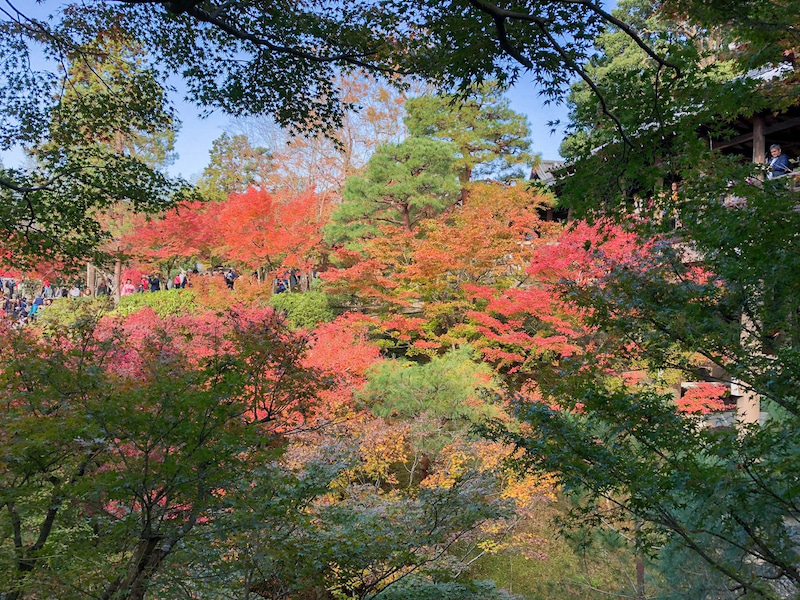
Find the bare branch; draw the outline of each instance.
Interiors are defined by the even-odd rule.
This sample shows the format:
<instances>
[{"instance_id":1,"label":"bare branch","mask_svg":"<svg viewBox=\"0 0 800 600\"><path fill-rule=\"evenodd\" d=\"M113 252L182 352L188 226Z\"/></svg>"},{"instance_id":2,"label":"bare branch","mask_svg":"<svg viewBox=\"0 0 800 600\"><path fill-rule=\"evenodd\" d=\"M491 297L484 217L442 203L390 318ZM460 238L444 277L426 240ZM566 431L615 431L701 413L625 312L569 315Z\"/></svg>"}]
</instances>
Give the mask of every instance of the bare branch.
<instances>
[{"instance_id":1,"label":"bare branch","mask_svg":"<svg viewBox=\"0 0 800 600\"><path fill-rule=\"evenodd\" d=\"M618 117L609 110L603 94L587 73L566 51L555 39L549 31L540 23L539 28L565 63L577 74L583 79L597 97L601 105L601 109L603 114L613 121L624 143L633 149L634 145L628 137L624 130L621 122Z\"/></svg>"}]
</instances>

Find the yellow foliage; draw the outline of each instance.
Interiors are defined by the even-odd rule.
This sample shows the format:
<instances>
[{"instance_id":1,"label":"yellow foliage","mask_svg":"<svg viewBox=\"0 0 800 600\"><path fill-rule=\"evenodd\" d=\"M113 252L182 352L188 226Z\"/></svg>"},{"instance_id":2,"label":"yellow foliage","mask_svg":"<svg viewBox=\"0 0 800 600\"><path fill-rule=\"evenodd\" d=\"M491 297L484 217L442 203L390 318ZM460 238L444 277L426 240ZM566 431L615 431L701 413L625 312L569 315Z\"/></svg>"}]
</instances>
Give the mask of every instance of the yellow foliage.
<instances>
[{"instance_id":1,"label":"yellow foliage","mask_svg":"<svg viewBox=\"0 0 800 600\"><path fill-rule=\"evenodd\" d=\"M539 499L554 500L558 482L553 474L520 474L506 467L505 462L512 455L512 449L498 442L484 441L476 441L466 445L462 442L454 442L443 449L437 461L436 470L421 483L427 487L451 487L456 480L471 469L477 469L483 472L494 472L502 482L502 497L514 500L517 508L524 508Z\"/></svg>"},{"instance_id":2,"label":"yellow foliage","mask_svg":"<svg viewBox=\"0 0 800 600\"><path fill-rule=\"evenodd\" d=\"M367 432L361 440L359 447L362 463L360 470L367 475L377 479L388 481L393 475L390 470L392 465L406 460L407 456L406 450L407 428L400 430L396 428L382 428Z\"/></svg>"},{"instance_id":3,"label":"yellow foliage","mask_svg":"<svg viewBox=\"0 0 800 600\"><path fill-rule=\"evenodd\" d=\"M501 544L497 541L488 539L480 541L477 545L479 549L488 554L495 554L499 552L502 548Z\"/></svg>"},{"instance_id":4,"label":"yellow foliage","mask_svg":"<svg viewBox=\"0 0 800 600\"><path fill-rule=\"evenodd\" d=\"M438 467L435 472L422 481L421 485L431 488L437 487L442 488L449 488L453 486L457 479L466 473L470 468L470 463L474 463L474 457L456 448L452 444L444 448L438 462Z\"/></svg>"},{"instance_id":5,"label":"yellow foliage","mask_svg":"<svg viewBox=\"0 0 800 600\"><path fill-rule=\"evenodd\" d=\"M555 494L557 487L555 476L550 474L542 475L533 475L535 474L522 475L512 474L507 478L505 487L502 496L506 498L513 499L518 507L523 507L529 505L536 499L545 498L551 501L555 501Z\"/></svg>"}]
</instances>

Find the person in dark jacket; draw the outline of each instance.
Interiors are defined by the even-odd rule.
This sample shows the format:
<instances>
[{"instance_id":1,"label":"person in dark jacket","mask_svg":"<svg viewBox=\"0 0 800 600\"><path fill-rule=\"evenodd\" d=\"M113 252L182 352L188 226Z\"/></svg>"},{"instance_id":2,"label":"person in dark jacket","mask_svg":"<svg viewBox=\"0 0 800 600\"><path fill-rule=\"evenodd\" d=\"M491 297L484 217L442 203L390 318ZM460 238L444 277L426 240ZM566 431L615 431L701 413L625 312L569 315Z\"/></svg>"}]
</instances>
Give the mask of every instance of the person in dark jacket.
<instances>
[{"instance_id":1,"label":"person in dark jacket","mask_svg":"<svg viewBox=\"0 0 800 600\"><path fill-rule=\"evenodd\" d=\"M784 175L792 171L786 154L782 153L781 146L777 144L770 145L770 157L768 163L770 170L767 178L772 179Z\"/></svg>"}]
</instances>

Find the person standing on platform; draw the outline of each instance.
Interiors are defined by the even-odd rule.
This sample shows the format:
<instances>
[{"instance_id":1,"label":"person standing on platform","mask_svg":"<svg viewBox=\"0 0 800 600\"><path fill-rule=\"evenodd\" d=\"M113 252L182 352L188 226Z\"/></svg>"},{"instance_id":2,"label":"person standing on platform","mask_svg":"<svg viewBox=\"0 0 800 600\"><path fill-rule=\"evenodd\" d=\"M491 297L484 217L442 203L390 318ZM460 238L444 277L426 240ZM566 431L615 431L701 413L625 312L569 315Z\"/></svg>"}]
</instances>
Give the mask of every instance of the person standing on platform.
<instances>
[{"instance_id":1,"label":"person standing on platform","mask_svg":"<svg viewBox=\"0 0 800 600\"><path fill-rule=\"evenodd\" d=\"M781 146L778 144L774 144L770 146L770 157L768 163L770 170L768 174L768 179L774 179L783 175L789 174L792 170L790 166L788 156L782 152Z\"/></svg>"}]
</instances>

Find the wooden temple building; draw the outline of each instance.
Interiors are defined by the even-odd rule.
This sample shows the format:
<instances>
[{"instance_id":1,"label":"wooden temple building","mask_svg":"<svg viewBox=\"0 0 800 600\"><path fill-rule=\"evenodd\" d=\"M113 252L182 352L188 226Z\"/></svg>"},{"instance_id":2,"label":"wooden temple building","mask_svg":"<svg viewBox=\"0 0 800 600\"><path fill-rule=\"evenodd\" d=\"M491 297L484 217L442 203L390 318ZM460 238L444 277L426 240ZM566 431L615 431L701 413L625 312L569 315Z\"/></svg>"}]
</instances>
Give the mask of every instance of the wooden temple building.
<instances>
[{"instance_id":1,"label":"wooden temple building","mask_svg":"<svg viewBox=\"0 0 800 600\"><path fill-rule=\"evenodd\" d=\"M765 164L768 160L770 146L774 144L780 145L782 152L788 156L794 172L784 176L793 190L800 192L800 170L798 163L800 156L800 105L796 105L783 112L761 112L748 117L739 117L729 124L729 129L734 132L725 139L716 138L706 135L710 149L726 154L735 154L756 164ZM759 397L734 379L730 381L730 398L736 402L735 419L741 423L755 423L763 420L769 416L761 411ZM757 329L743 317L741 332L741 343L751 347L753 352L764 352L763 341L752 339L748 332ZM710 367L709 380L718 380L726 376L719 367Z\"/></svg>"},{"instance_id":2,"label":"wooden temple building","mask_svg":"<svg viewBox=\"0 0 800 600\"><path fill-rule=\"evenodd\" d=\"M738 117L729 126L735 133L726 139L715 139L708 137L709 149L727 154L734 154L749 158L753 163L760 164L765 163L769 152L769 147L773 144L779 144L783 152L792 160L796 161L800 155L800 106L795 106L782 113L761 113L746 117ZM793 162L792 166L797 167L797 162Z\"/></svg>"}]
</instances>

